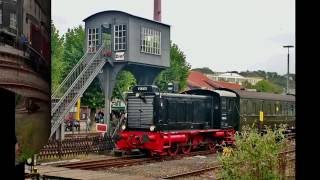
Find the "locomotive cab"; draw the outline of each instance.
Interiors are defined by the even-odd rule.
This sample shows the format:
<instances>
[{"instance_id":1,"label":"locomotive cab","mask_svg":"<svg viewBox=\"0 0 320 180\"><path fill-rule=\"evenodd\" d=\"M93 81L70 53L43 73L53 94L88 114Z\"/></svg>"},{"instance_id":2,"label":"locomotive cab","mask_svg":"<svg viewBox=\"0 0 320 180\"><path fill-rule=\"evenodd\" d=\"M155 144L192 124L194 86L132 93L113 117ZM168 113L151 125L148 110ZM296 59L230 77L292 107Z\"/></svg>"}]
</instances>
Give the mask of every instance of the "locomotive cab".
<instances>
[{"instance_id":1,"label":"locomotive cab","mask_svg":"<svg viewBox=\"0 0 320 180\"><path fill-rule=\"evenodd\" d=\"M214 90L214 92L218 93L220 97L220 103L219 103L221 108L220 115L221 123L221 127L222 129L229 128L234 128L237 130L238 130L239 122L239 103L236 93L230 91L222 90Z\"/></svg>"}]
</instances>

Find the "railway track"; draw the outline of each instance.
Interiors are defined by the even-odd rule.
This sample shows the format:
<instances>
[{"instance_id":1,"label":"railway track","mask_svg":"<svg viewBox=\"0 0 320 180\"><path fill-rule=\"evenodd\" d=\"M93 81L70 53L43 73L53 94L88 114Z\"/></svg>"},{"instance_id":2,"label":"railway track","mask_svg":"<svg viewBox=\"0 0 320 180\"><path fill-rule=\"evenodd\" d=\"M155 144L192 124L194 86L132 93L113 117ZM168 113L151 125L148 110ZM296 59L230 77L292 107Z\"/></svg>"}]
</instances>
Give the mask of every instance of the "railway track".
<instances>
[{"instance_id":1,"label":"railway track","mask_svg":"<svg viewBox=\"0 0 320 180\"><path fill-rule=\"evenodd\" d=\"M183 155L183 154L172 157L168 156L162 157L155 157L135 156L131 157L133 156L119 158L109 159L96 160L92 161L85 161L81 162L71 163L60 165L57 167L62 167L74 169L95 170L99 170L113 168L123 167L127 166L131 166L140 164L158 162L165 161L183 159L181 158L199 155L208 155L213 153L209 151L198 151L196 152L191 152L191 153L187 155Z\"/></svg>"},{"instance_id":2,"label":"railway track","mask_svg":"<svg viewBox=\"0 0 320 180\"><path fill-rule=\"evenodd\" d=\"M164 176L159 178L164 179L170 179L183 178L187 177L194 176L205 173L211 171L215 170L220 169L223 167L222 165L218 164L218 161L217 164L211 167L204 168L196 170L189 171L176 174L172 175L170 175ZM288 155L294 153L295 153L295 149L294 149L291 147L290 149L279 153L279 155ZM292 162L295 161L295 157L288 157L287 160L288 162Z\"/></svg>"},{"instance_id":3,"label":"railway track","mask_svg":"<svg viewBox=\"0 0 320 180\"><path fill-rule=\"evenodd\" d=\"M191 171L190 171L183 173L181 173L173 175L165 176L161 177L161 179L171 179L180 178L184 177L193 176L204 173L210 171L217 169L222 168L222 165L217 165L210 167Z\"/></svg>"}]
</instances>

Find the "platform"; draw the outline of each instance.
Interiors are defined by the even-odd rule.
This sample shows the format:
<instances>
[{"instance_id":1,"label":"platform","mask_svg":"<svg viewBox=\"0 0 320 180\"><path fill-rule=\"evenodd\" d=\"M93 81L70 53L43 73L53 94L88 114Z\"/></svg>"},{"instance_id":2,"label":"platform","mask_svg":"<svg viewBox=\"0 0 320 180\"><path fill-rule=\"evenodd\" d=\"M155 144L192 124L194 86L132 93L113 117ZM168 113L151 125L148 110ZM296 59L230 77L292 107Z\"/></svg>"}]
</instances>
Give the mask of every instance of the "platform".
<instances>
[{"instance_id":1,"label":"platform","mask_svg":"<svg viewBox=\"0 0 320 180\"><path fill-rule=\"evenodd\" d=\"M41 177L56 178L60 177L63 178L85 180L93 180L110 179L129 180L127 179L134 180L152 180L157 178L153 178L141 176L136 176L121 174L112 173L101 171L82 170L78 169L71 169L67 168L50 166L46 165L41 165L36 167Z\"/></svg>"}]
</instances>

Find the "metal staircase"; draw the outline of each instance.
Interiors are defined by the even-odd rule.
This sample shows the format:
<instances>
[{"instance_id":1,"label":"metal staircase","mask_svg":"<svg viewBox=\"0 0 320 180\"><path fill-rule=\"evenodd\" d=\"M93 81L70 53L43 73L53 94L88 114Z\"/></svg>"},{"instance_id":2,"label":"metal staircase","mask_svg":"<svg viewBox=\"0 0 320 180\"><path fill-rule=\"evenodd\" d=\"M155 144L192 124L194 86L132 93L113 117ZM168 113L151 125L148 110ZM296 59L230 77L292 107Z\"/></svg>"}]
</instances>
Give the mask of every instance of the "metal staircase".
<instances>
[{"instance_id":1,"label":"metal staircase","mask_svg":"<svg viewBox=\"0 0 320 180\"><path fill-rule=\"evenodd\" d=\"M105 57L103 57L101 52L104 48L104 42L96 52L97 53L90 53L86 52L82 58L78 62L60 85L59 87L54 90L51 97L52 101L51 120L51 124L52 124L50 137L53 135L62 123L66 115L75 104L77 100L84 92L86 90L93 80L101 70L106 62Z\"/></svg>"}]
</instances>

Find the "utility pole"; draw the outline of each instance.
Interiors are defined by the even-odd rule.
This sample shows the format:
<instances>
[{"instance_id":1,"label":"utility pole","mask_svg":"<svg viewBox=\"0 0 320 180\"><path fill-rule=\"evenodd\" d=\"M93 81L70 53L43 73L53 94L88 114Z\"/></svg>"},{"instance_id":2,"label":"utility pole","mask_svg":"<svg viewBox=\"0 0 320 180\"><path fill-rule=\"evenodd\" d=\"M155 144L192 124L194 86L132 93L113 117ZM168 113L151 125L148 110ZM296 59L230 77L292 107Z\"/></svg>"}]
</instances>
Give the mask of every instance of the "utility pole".
<instances>
[{"instance_id":1,"label":"utility pole","mask_svg":"<svg viewBox=\"0 0 320 180\"><path fill-rule=\"evenodd\" d=\"M289 93L289 55L290 57L289 53L289 49L295 47L291 45L285 45L287 46L283 46L283 48L288 48L287 61L287 84L286 93Z\"/></svg>"}]
</instances>

